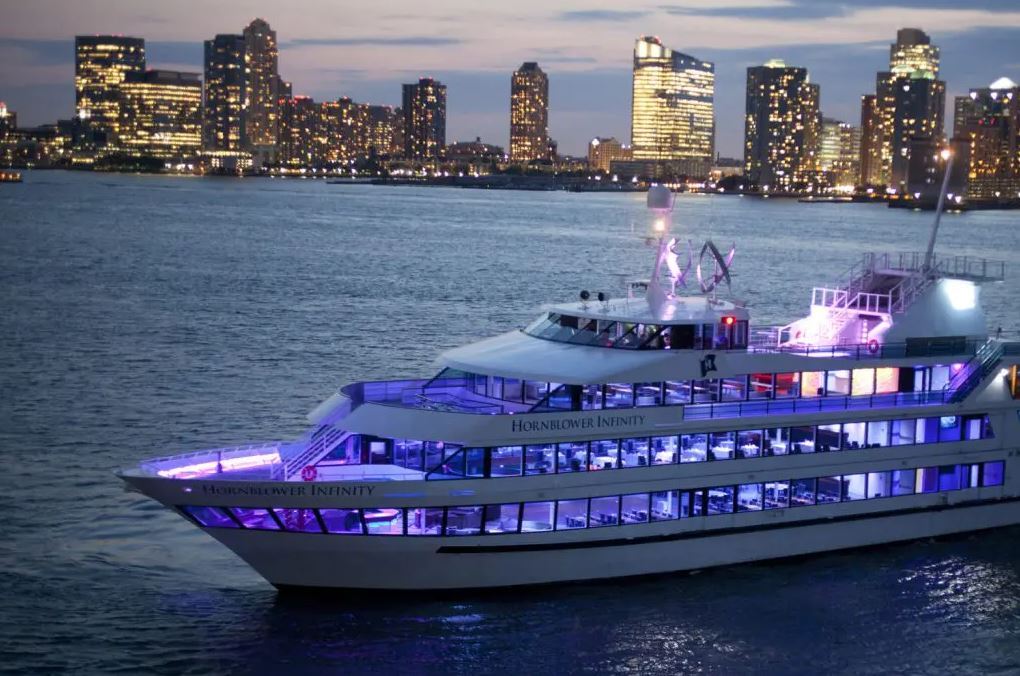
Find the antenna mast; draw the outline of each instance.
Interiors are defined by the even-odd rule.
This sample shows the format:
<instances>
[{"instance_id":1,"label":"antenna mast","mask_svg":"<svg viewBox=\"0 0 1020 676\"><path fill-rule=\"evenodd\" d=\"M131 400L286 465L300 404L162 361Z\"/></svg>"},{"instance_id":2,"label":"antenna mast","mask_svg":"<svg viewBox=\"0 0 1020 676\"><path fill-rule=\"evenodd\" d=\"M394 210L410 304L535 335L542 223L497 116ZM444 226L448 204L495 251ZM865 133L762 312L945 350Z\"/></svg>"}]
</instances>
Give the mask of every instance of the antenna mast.
<instances>
[{"instance_id":1,"label":"antenna mast","mask_svg":"<svg viewBox=\"0 0 1020 676\"><path fill-rule=\"evenodd\" d=\"M953 162L953 154L949 148L941 150L941 156L946 162L945 171L936 209L935 219L932 228L925 257L923 270L927 272L931 269L934 252L935 243L946 196Z\"/></svg>"}]
</instances>

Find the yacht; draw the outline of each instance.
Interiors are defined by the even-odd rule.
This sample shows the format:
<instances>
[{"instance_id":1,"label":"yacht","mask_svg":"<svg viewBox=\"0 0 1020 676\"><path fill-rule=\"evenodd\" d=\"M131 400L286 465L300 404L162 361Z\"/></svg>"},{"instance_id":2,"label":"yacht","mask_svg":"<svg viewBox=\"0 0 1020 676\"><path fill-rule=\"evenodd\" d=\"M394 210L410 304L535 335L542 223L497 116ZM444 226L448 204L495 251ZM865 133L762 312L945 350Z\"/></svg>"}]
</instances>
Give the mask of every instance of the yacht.
<instances>
[{"instance_id":1,"label":"yacht","mask_svg":"<svg viewBox=\"0 0 1020 676\"><path fill-rule=\"evenodd\" d=\"M276 587L363 590L457 590L574 582L678 572L1008 526L1020 522L1020 342L989 335L981 301L982 285L1003 280L1003 263L934 253L934 234L926 253L867 254L831 287L812 289L809 313L784 326L756 326L748 307L727 292L735 250L724 253L709 241L699 248L670 235L671 193L655 186L648 194L654 261L651 276L613 297L581 290L576 301L549 306L528 326L444 353L430 378L348 383L309 414L310 428L301 439L151 458L118 473L125 482L178 514L227 547Z\"/></svg>"}]
</instances>

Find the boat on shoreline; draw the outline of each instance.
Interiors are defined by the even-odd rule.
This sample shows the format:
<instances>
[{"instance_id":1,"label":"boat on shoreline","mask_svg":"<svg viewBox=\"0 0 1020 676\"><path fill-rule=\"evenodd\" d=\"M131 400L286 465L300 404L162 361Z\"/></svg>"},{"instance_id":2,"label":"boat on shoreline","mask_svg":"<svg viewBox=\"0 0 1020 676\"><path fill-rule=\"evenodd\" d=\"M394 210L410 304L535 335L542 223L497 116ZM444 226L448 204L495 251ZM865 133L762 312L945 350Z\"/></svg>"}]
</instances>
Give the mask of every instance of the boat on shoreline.
<instances>
[{"instance_id":1,"label":"boat on shoreline","mask_svg":"<svg viewBox=\"0 0 1020 676\"><path fill-rule=\"evenodd\" d=\"M117 473L127 484L176 512L227 547L278 588L414 591L495 588L660 574L966 532L1020 523L1020 475L1017 471L1020 343L988 336L979 285L1003 280L1004 264L962 256L925 253L868 254L833 286L812 289L809 314L780 327L757 327L746 304L724 295L736 249L724 253L710 241L696 251L668 233L672 196L654 187L649 193L656 252L650 278L633 283L626 299L581 291L577 301L550 306L526 327L443 353L438 372L416 380L357 382L344 386L309 414L310 430L300 439L153 458Z\"/></svg>"},{"instance_id":2,"label":"boat on shoreline","mask_svg":"<svg viewBox=\"0 0 1020 676\"><path fill-rule=\"evenodd\" d=\"M23 182L22 174L20 172L7 170L0 170L0 183L19 183Z\"/></svg>"}]
</instances>

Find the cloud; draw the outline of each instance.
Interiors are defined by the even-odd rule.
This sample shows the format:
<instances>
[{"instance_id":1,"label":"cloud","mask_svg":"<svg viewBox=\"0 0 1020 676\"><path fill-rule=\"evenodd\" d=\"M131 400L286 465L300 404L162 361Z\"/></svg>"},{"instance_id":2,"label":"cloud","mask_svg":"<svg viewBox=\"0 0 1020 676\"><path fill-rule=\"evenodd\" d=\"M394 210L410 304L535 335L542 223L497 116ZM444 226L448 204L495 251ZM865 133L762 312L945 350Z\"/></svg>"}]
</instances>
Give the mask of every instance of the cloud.
<instances>
[{"instance_id":1,"label":"cloud","mask_svg":"<svg viewBox=\"0 0 1020 676\"><path fill-rule=\"evenodd\" d=\"M774 5L748 6L695 7L683 6L665 6L661 8L668 14L678 16L690 15L712 17L738 17L742 19L775 19L805 21L845 16L850 13L850 8L843 4L818 2L809 4L796 4L792 2Z\"/></svg>"},{"instance_id":2,"label":"cloud","mask_svg":"<svg viewBox=\"0 0 1020 676\"><path fill-rule=\"evenodd\" d=\"M576 10L561 12L556 18L562 21L587 22L596 22L607 21L611 22L632 20L647 16L651 12L647 11L613 10L592 9L588 10Z\"/></svg>"},{"instance_id":3,"label":"cloud","mask_svg":"<svg viewBox=\"0 0 1020 676\"><path fill-rule=\"evenodd\" d=\"M375 45L398 46L436 47L466 44L466 41L459 38L427 36L397 36L395 37L365 37L339 38L298 38L282 43L281 48L309 46L362 46Z\"/></svg>"}]
</instances>

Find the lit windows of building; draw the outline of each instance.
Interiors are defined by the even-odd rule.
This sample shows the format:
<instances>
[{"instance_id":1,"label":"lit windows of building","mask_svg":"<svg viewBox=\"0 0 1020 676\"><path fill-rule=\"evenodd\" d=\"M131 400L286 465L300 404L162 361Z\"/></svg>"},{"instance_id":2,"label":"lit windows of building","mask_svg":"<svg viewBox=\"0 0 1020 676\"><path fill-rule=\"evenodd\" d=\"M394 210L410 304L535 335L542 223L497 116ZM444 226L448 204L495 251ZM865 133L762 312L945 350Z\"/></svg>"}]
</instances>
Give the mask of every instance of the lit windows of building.
<instances>
[{"instance_id":1,"label":"lit windows of building","mask_svg":"<svg viewBox=\"0 0 1020 676\"><path fill-rule=\"evenodd\" d=\"M631 140L634 160L645 160L672 164L677 172L697 176L707 176L714 156L714 91L715 77L713 64L669 49L656 37L640 37L635 44L633 63Z\"/></svg>"},{"instance_id":2,"label":"lit windows of building","mask_svg":"<svg viewBox=\"0 0 1020 676\"><path fill-rule=\"evenodd\" d=\"M1020 199L1020 85L1007 78L1000 78L987 87L969 90L969 96L957 97L955 104L954 139L967 145L969 162L965 165L967 170L967 199L987 200Z\"/></svg>"},{"instance_id":3,"label":"lit windows of building","mask_svg":"<svg viewBox=\"0 0 1020 676\"><path fill-rule=\"evenodd\" d=\"M830 175L833 185L846 187L855 185L859 177L860 133L859 128L838 120L823 118L821 141L819 145L819 170Z\"/></svg>"},{"instance_id":4,"label":"lit windows of building","mask_svg":"<svg viewBox=\"0 0 1020 676\"><path fill-rule=\"evenodd\" d=\"M369 156L371 126L369 105L356 103L345 96L335 101L320 103L320 134L323 147L320 154L325 162L332 165L348 165Z\"/></svg>"},{"instance_id":5,"label":"lit windows of building","mask_svg":"<svg viewBox=\"0 0 1020 676\"><path fill-rule=\"evenodd\" d=\"M205 102L203 127L204 147L211 151L238 151L244 148L244 117L247 107L246 83L247 79L247 65L245 55L245 38L241 35L221 34L204 43L204 98Z\"/></svg>"},{"instance_id":6,"label":"lit windows of building","mask_svg":"<svg viewBox=\"0 0 1020 676\"><path fill-rule=\"evenodd\" d=\"M296 96L280 100L280 130L278 142L278 159L282 165L297 168L318 166L325 161L326 144L325 140L327 136L323 129L322 120L322 108L308 96Z\"/></svg>"},{"instance_id":7,"label":"lit windows of building","mask_svg":"<svg viewBox=\"0 0 1020 676\"><path fill-rule=\"evenodd\" d=\"M278 48L276 34L264 20L256 18L243 30L244 54L247 74L246 89L248 106L244 114L245 140L250 148L263 150L270 149L276 145L279 121L280 78L278 72Z\"/></svg>"},{"instance_id":8,"label":"lit windows of building","mask_svg":"<svg viewBox=\"0 0 1020 676\"><path fill-rule=\"evenodd\" d=\"M143 39L119 36L75 36L75 82L76 112L79 118L86 121L96 145L100 147L113 144L116 140L121 119L119 87L129 73L140 73L145 71L145 48Z\"/></svg>"},{"instance_id":9,"label":"lit windows of building","mask_svg":"<svg viewBox=\"0 0 1020 676\"><path fill-rule=\"evenodd\" d=\"M445 85L431 78L421 78L416 84L403 84L404 146L406 160L433 161L441 159L445 149L446 125L446 103L447 89Z\"/></svg>"},{"instance_id":10,"label":"lit windows of building","mask_svg":"<svg viewBox=\"0 0 1020 676\"><path fill-rule=\"evenodd\" d=\"M548 110L549 85L547 76L535 62L526 62L512 74L511 93L510 158L512 162L526 163L531 161L549 159Z\"/></svg>"},{"instance_id":11,"label":"lit windows of building","mask_svg":"<svg viewBox=\"0 0 1020 676\"><path fill-rule=\"evenodd\" d=\"M401 109L382 105L368 105L368 125L369 149L378 156L389 157L396 157L400 155L403 149L403 117Z\"/></svg>"},{"instance_id":12,"label":"lit windows of building","mask_svg":"<svg viewBox=\"0 0 1020 676\"><path fill-rule=\"evenodd\" d=\"M590 142L588 148L588 166L591 171L600 171L606 173L611 171L613 162L628 162L633 160L633 154L630 146L624 145L614 137L605 138L597 137Z\"/></svg>"},{"instance_id":13,"label":"lit windows of building","mask_svg":"<svg viewBox=\"0 0 1020 676\"><path fill-rule=\"evenodd\" d=\"M150 70L143 73L129 74L120 88L121 96L120 110L121 120L117 148L130 154L169 159L184 159L197 155L201 149L202 135L202 86L198 74L163 70Z\"/></svg>"}]
</instances>

